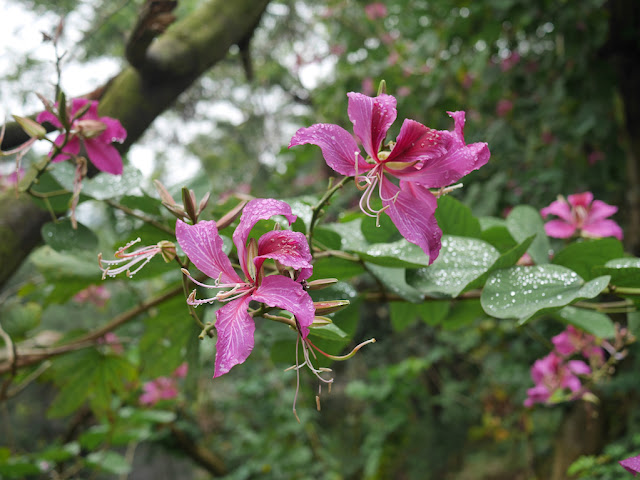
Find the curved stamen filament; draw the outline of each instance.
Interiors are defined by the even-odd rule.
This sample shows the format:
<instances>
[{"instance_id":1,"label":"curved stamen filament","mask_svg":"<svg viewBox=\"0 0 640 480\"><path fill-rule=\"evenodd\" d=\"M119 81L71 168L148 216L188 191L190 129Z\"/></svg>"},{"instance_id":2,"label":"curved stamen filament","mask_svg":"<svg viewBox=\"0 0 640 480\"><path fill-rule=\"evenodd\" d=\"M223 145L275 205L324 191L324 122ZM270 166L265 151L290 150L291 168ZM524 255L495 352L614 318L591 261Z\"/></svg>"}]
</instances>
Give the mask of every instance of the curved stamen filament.
<instances>
[{"instance_id":1,"label":"curved stamen filament","mask_svg":"<svg viewBox=\"0 0 640 480\"><path fill-rule=\"evenodd\" d=\"M128 258L124 258L117 260L103 260L100 254L98 257L100 267L103 272L102 279L104 280L107 276L114 277L121 273L126 272L127 277L131 277L146 265L154 256L138 256L130 259ZM139 263L143 262L134 270L130 272L130 268ZM126 261L125 264L117 268L111 268L112 265L118 265ZM103 268L102 264L106 264L107 268Z\"/></svg>"},{"instance_id":2,"label":"curved stamen filament","mask_svg":"<svg viewBox=\"0 0 640 480\"><path fill-rule=\"evenodd\" d=\"M219 292L217 295L209 299L203 300L195 300L195 290L190 294L188 301L189 305L198 305L204 303L211 303L216 300L224 302L231 301L246 295L252 291L252 286L247 283L238 283L224 284L220 283L220 279L222 272L216 281L214 285L205 284L193 278L187 269L184 268L180 271L195 284L202 287L211 289L224 288L230 288L231 290Z\"/></svg>"}]
</instances>

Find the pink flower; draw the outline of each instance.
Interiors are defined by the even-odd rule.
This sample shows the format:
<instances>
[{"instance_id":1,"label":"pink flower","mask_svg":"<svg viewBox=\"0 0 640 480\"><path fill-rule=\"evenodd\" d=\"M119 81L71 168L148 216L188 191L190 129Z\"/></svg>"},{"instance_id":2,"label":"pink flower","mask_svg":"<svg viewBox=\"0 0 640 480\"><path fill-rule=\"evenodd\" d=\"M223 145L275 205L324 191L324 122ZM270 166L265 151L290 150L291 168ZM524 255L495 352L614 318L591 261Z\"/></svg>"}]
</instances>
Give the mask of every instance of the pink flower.
<instances>
[{"instance_id":1,"label":"pink flower","mask_svg":"<svg viewBox=\"0 0 640 480\"><path fill-rule=\"evenodd\" d=\"M148 382L143 385L143 394L139 397L139 401L141 404L150 406L154 405L161 400L164 400L176 398L178 394L178 390L174 379L166 377L160 377Z\"/></svg>"},{"instance_id":2,"label":"pink flower","mask_svg":"<svg viewBox=\"0 0 640 480\"><path fill-rule=\"evenodd\" d=\"M184 361L182 364L177 367L173 374L174 377L179 378L185 378L188 372L188 364Z\"/></svg>"},{"instance_id":3,"label":"pink flower","mask_svg":"<svg viewBox=\"0 0 640 480\"><path fill-rule=\"evenodd\" d=\"M97 342L100 344L108 345L113 352L114 353L119 355L124 353L124 349L122 344L119 338L115 333L111 332L107 332L103 337L99 338Z\"/></svg>"},{"instance_id":4,"label":"pink flower","mask_svg":"<svg viewBox=\"0 0 640 480\"><path fill-rule=\"evenodd\" d=\"M506 58L502 60L500 64L501 72L505 72L509 70L515 66L520 60L520 54L517 52L511 52Z\"/></svg>"},{"instance_id":5,"label":"pink flower","mask_svg":"<svg viewBox=\"0 0 640 480\"><path fill-rule=\"evenodd\" d=\"M593 165L598 162L604 160L605 156L603 152L599 150L596 150L591 152L588 156L588 161L589 165Z\"/></svg>"},{"instance_id":6,"label":"pink flower","mask_svg":"<svg viewBox=\"0 0 640 480\"><path fill-rule=\"evenodd\" d=\"M640 455L628 458L619 462L621 466L629 472L634 474L635 477L637 473L640 473Z\"/></svg>"},{"instance_id":7,"label":"pink flower","mask_svg":"<svg viewBox=\"0 0 640 480\"><path fill-rule=\"evenodd\" d=\"M511 100L505 99L500 99L497 104L496 107L496 114L501 117L503 117L513 110L513 103Z\"/></svg>"},{"instance_id":8,"label":"pink flower","mask_svg":"<svg viewBox=\"0 0 640 480\"><path fill-rule=\"evenodd\" d=\"M555 392L569 389L572 394L573 399L581 397L581 393L582 385L577 375L587 375L591 373L591 370L587 364L582 361L576 360L566 361L554 352L552 352L543 358L536 361L531 368L531 377L536 385L527 391L528 396L524 403L525 406L530 407L536 403L548 403Z\"/></svg>"},{"instance_id":9,"label":"pink flower","mask_svg":"<svg viewBox=\"0 0 640 480\"><path fill-rule=\"evenodd\" d=\"M616 213L619 208L607 204L599 200L594 200L591 191L567 196L568 203L562 196L540 211L541 215L545 217L552 214L560 218L545 223L545 231L550 237L561 238L569 238L579 231L582 236L596 238L608 237L612 236L621 240L623 236L622 230L617 223L606 218Z\"/></svg>"},{"instance_id":10,"label":"pink flower","mask_svg":"<svg viewBox=\"0 0 640 480\"><path fill-rule=\"evenodd\" d=\"M74 295L73 300L78 303L86 303L84 302L92 303L96 306L100 308L104 307L106 303L111 297L111 293L102 285L90 285L90 286L80 291Z\"/></svg>"},{"instance_id":11,"label":"pink flower","mask_svg":"<svg viewBox=\"0 0 640 480\"><path fill-rule=\"evenodd\" d=\"M442 233L437 224L434 214L437 204L436 198L428 189L448 186L473 170L478 169L488 161L490 154L486 143L465 144L463 134L465 112L448 112L454 119L455 127L453 131L440 131L431 129L413 120L404 120L397 141L388 143L388 150L380 151L387 132L397 116L396 99L392 96L384 94L372 98L359 93L350 92L349 97L348 115L354 126L354 131L368 156L366 160L361 156L358 145L350 133L340 126L331 124L317 124L298 130L294 135L289 146L312 144L320 147L325 161L336 172L349 176L355 176L359 188L365 191L359 205L366 215L378 218L382 212L387 213L400 232L408 241L420 246L433 262L439 254ZM377 211L371 204L371 197L377 187L383 207ZM385 174L401 179L398 188Z\"/></svg>"},{"instance_id":12,"label":"pink flower","mask_svg":"<svg viewBox=\"0 0 640 480\"><path fill-rule=\"evenodd\" d=\"M118 120L110 117L99 117L97 112L98 102L84 99L73 99L71 108L68 114L71 124L67 143L62 148L62 152L52 158L52 162L60 162L68 159L73 155L78 155L83 145L88 157L99 170L116 175L122 174L123 168L122 159L116 148L111 145L112 141L122 143L126 138L126 131ZM38 123L48 122L60 129L64 128L59 120L52 112L44 111L37 116ZM65 138L65 134L60 134L54 141L55 145L63 145ZM90 107L78 118L74 118L78 112L84 109L88 103Z\"/></svg>"},{"instance_id":13,"label":"pink flower","mask_svg":"<svg viewBox=\"0 0 640 480\"><path fill-rule=\"evenodd\" d=\"M195 289L188 299L188 303L195 306L216 301L228 302L216 312L217 345L214 378L227 373L232 367L245 361L253 350L255 325L252 317L247 311L251 300L288 311L295 315L301 336L306 339L315 314L313 301L300 282L310 277L312 271L310 250L303 233L283 230L276 230L266 233L257 241L253 239L247 244L250 231L259 220L265 220L275 215L283 215L291 224L296 218L289 205L284 202L272 199L254 199L245 206L240 222L233 235L233 241L237 249L240 266L245 278L241 278L232 267L231 262L223 251L223 243L214 221L203 221L191 226L179 220L176 225L176 237L183 250L196 267L215 281L215 285L206 285L191 279L198 285L209 288L226 289L211 298L201 300L195 299ZM271 258L281 265L295 269L294 277L277 274L265 276L262 263Z\"/></svg>"},{"instance_id":14,"label":"pink flower","mask_svg":"<svg viewBox=\"0 0 640 480\"><path fill-rule=\"evenodd\" d=\"M594 336L577 329L570 324L566 330L552 338L552 342L555 346L555 350L561 355L567 357L577 353L581 354L588 359L593 359L600 365L604 360L604 353L601 347L597 346L597 341Z\"/></svg>"},{"instance_id":15,"label":"pink flower","mask_svg":"<svg viewBox=\"0 0 640 480\"><path fill-rule=\"evenodd\" d=\"M374 83L372 78L370 77L365 77L362 81L362 86L361 84L362 91L367 93L368 94L373 94L375 91Z\"/></svg>"},{"instance_id":16,"label":"pink flower","mask_svg":"<svg viewBox=\"0 0 640 480\"><path fill-rule=\"evenodd\" d=\"M387 16L388 12L385 4L381 2L374 2L365 6L365 13L369 20L375 20L379 18L383 18Z\"/></svg>"}]
</instances>

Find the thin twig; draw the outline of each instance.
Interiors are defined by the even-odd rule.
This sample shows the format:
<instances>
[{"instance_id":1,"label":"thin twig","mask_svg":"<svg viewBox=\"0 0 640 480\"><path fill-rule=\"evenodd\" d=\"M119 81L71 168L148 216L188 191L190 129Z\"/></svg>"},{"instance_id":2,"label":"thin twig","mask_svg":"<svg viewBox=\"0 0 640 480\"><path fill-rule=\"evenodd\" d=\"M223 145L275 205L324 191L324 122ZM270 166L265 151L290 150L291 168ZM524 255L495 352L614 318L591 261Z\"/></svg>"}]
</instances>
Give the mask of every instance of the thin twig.
<instances>
[{"instance_id":1,"label":"thin twig","mask_svg":"<svg viewBox=\"0 0 640 480\"><path fill-rule=\"evenodd\" d=\"M173 236L175 235L174 229L169 227L146 215L137 212L130 208L120 204L110 199L104 199L105 203L135 218L137 218L160 230Z\"/></svg>"}]
</instances>

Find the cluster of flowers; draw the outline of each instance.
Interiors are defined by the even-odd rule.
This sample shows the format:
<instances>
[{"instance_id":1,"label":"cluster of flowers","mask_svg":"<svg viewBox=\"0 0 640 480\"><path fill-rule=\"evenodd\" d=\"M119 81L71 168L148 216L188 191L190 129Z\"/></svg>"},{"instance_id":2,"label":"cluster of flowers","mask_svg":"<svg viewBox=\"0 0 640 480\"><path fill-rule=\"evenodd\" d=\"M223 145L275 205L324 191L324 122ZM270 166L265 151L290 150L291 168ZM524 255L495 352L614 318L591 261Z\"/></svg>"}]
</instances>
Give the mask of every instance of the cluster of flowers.
<instances>
[{"instance_id":1,"label":"cluster of flowers","mask_svg":"<svg viewBox=\"0 0 640 480\"><path fill-rule=\"evenodd\" d=\"M579 376L586 376L592 374L592 367L599 368L604 362L604 350L599 346L597 338L583 332L570 325L566 330L551 339L555 349L546 356L536 361L531 369L531 376L535 384L533 388L528 389L524 405L530 407L537 403L552 404L567 400L578 400L588 393L581 383ZM581 354L589 363L582 360L572 360L568 358L575 354Z\"/></svg>"}]
</instances>

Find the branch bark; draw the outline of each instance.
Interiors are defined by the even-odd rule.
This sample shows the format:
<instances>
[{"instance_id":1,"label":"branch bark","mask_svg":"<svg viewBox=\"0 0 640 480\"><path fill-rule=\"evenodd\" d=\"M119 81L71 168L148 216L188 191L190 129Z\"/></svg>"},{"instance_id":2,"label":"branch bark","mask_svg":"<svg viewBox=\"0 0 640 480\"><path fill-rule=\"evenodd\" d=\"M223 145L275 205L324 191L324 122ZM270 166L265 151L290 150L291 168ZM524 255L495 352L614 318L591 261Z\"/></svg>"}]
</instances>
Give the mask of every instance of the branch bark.
<instances>
[{"instance_id":1,"label":"branch bark","mask_svg":"<svg viewBox=\"0 0 640 480\"><path fill-rule=\"evenodd\" d=\"M126 142L118 147L121 153L126 152L132 144L136 142L157 116L170 107L181 93L185 90L201 75L225 57L230 47L246 38L257 24L270 0L212 0L202 5L186 18L172 25L146 49L143 68L127 67L111 80L104 90L100 104L100 115L118 118L129 133ZM49 217L32 204L28 196L22 195L0 210L0 232L4 236L0 256L0 288L4 285L24 259L39 242L39 230ZM9 230L17 226L21 232L13 238ZM16 225L16 219L20 219L20 225Z\"/></svg>"}]
</instances>

